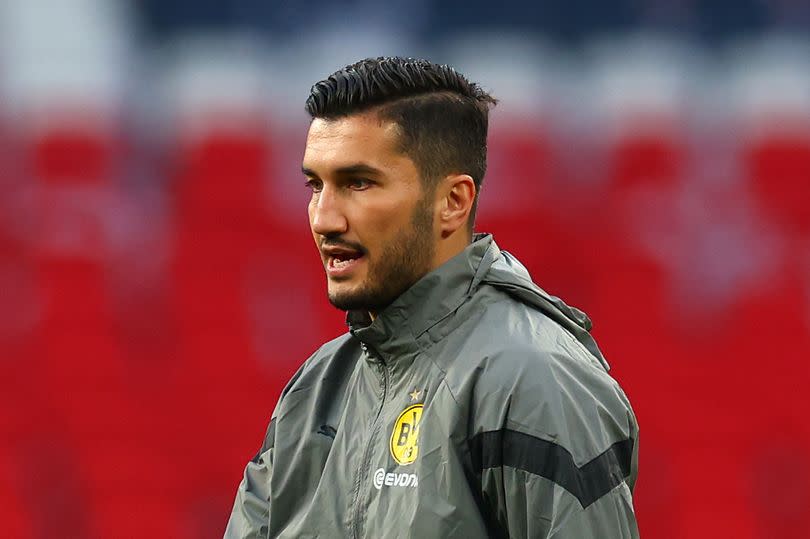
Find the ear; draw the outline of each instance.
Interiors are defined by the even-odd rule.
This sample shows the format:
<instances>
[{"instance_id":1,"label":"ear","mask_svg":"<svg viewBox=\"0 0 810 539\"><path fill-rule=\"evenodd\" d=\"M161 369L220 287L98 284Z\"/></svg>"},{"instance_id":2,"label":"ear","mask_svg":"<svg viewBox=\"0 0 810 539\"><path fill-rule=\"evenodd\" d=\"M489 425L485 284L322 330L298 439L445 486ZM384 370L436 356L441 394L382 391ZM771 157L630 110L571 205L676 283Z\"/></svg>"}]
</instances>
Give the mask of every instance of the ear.
<instances>
[{"instance_id":1,"label":"ear","mask_svg":"<svg viewBox=\"0 0 810 539\"><path fill-rule=\"evenodd\" d=\"M439 212L437 223L440 229L442 238L447 238L460 229L467 231L470 215L475 198L476 192L475 184L471 176L464 174L445 176L440 188Z\"/></svg>"}]
</instances>

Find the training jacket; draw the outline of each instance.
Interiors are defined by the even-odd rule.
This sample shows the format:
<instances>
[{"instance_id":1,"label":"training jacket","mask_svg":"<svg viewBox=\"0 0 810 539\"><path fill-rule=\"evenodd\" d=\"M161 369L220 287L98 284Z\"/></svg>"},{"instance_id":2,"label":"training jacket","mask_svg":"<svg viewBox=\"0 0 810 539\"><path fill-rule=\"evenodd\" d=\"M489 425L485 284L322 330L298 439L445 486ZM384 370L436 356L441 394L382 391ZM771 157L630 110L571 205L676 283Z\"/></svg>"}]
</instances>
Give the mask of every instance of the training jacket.
<instances>
[{"instance_id":1,"label":"training jacket","mask_svg":"<svg viewBox=\"0 0 810 539\"><path fill-rule=\"evenodd\" d=\"M260 453L246 466L225 534L225 538L474 538L502 537L523 538L619 539L639 537L631 498L637 472L637 422L625 394L607 372L608 366L590 334L590 319L539 288L516 258L498 248L490 235L478 235L467 249L417 282L372 321L365 314L348 313L350 332L324 345L306 361L285 388L272 415Z\"/></svg>"}]
</instances>

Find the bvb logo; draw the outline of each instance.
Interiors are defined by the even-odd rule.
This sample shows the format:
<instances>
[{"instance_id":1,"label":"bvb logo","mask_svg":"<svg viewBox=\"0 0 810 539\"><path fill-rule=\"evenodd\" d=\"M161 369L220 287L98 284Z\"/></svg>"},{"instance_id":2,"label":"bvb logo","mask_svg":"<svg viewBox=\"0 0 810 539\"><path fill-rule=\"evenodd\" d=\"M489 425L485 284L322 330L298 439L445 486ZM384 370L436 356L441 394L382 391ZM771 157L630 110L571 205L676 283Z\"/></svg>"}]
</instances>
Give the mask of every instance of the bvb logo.
<instances>
[{"instance_id":1,"label":"bvb logo","mask_svg":"<svg viewBox=\"0 0 810 539\"><path fill-rule=\"evenodd\" d=\"M395 423L390 442L390 447L391 453L395 461L401 465L407 465L413 463L416 459L418 455L418 446L419 426L423 409L423 404L416 404L408 407L400 414Z\"/></svg>"}]
</instances>

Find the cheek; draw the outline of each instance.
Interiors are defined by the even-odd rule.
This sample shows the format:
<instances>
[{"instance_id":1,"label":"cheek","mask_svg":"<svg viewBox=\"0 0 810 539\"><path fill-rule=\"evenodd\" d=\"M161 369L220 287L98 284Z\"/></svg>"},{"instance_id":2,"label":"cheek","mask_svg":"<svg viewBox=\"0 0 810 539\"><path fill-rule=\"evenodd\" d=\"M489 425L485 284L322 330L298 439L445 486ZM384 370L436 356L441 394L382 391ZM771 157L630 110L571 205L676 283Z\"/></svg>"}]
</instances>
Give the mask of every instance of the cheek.
<instances>
[{"instance_id":1,"label":"cheek","mask_svg":"<svg viewBox=\"0 0 810 539\"><path fill-rule=\"evenodd\" d=\"M408 220L402 218L399 211L394 211L390 212L384 212L372 219L366 219L364 226L365 238L367 242L365 245L370 248L377 247L386 247L390 242L395 241L400 234L409 224Z\"/></svg>"},{"instance_id":2,"label":"cheek","mask_svg":"<svg viewBox=\"0 0 810 539\"><path fill-rule=\"evenodd\" d=\"M315 231L317 227L316 223L317 215L317 208L314 202L310 202L307 207L307 213L308 223L310 230L311 234L317 239L320 235Z\"/></svg>"},{"instance_id":3,"label":"cheek","mask_svg":"<svg viewBox=\"0 0 810 539\"><path fill-rule=\"evenodd\" d=\"M412 227L412 218L415 204L409 193L405 194L399 192L395 193L379 193L373 197L369 194L362 200L358 200L356 204L348 205L344 209L344 214L348 222L350 234L363 245L368 248L372 258L378 255L381 248L385 248L392 242L396 242L399 237Z\"/></svg>"},{"instance_id":4,"label":"cheek","mask_svg":"<svg viewBox=\"0 0 810 539\"><path fill-rule=\"evenodd\" d=\"M310 230L310 232L315 239L317 244L318 235L314 229L314 206L310 203L307 208L308 223Z\"/></svg>"}]
</instances>

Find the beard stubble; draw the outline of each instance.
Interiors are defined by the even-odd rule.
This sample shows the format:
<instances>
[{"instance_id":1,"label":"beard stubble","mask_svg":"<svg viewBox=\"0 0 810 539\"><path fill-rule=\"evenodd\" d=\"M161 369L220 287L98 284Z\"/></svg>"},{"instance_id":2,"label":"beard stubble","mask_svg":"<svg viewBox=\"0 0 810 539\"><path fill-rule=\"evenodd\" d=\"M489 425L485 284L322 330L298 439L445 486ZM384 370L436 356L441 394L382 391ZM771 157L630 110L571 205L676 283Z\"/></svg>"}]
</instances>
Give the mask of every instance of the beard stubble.
<instances>
[{"instance_id":1,"label":"beard stubble","mask_svg":"<svg viewBox=\"0 0 810 539\"><path fill-rule=\"evenodd\" d=\"M346 311L365 311L377 314L390 304L428 272L435 252L435 245L432 237L433 231L433 216L430 202L432 198L426 194L416 205L410 221L410 227L391 239L384 247L380 257L373 263L369 264L367 279L358 290L340 294L329 293L329 300L336 308Z\"/></svg>"}]
</instances>

